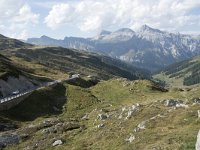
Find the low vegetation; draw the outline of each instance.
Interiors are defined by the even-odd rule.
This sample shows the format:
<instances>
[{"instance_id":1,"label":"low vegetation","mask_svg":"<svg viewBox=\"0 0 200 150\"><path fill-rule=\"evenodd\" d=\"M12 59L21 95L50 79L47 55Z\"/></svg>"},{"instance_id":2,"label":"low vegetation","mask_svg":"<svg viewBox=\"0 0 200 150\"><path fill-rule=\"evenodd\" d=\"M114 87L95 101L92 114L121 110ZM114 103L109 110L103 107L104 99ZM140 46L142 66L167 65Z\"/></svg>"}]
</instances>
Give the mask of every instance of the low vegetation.
<instances>
[{"instance_id":1,"label":"low vegetation","mask_svg":"<svg viewBox=\"0 0 200 150\"><path fill-rule=\"evenodd\" d=\"M90 75L95 76L101 79L107 79L118 76L119 77L123 77L131 79L140 79L149 78L150 76L148 72L137 68L131 65L126 64L118 60L109 58L105 56L84 52L58 47L52 47L40 48L34 47L36 48L23 49L19 49L11 51L2 51L1 53L7 56L12 59L12 58L16 59L17 58L20 63L19 58L24 61L26 61L30 63L34 63L35 62L44 66L48 68L52 68L59 71L60 72L72 72L79 73L86 76Z\"/></svg>"},{"instance_id":2,"label":"low vegetation","mask_svg":"<svg viewBox=\"0 0 200 150\"><path fill-rule=\"evenodd\" d=\"M87 149L103 149L107 150L114 149L136 149L147 150L151 149L158 150L164 149L191 150L195 149L196 136L199 130L200 121L198 116L200 93L200 87L196 86L182 86L186 78L198 71L198 59L194 61L185 62L175 65L174 69L169 68L157 75L152 80L148 80L150 76L144 71L123 63L117 60L95 54L79 52L75 50L53 47L28 47L1 51L5 56L0 55L0 79L5 79L11 76L17 76L22 74L28 78L33 78L40 81L48 81L68 78L70 75L80 73L81 78L70 81L57 84L49 87L41 88L34 92L22 102L9 110L0 112L0 149L3 148L7 150L26 149L68 149L72 150Z\"/></svg>"},{"instance_id":3,"label":"low vegetation","mask_svg":"<svg viewBox=\"0 0 200 150\"><path fill-rule=\"evenodd\" d=\"M193 105L194 95L200 97L199 87L188 92L182 91L177 92L172 90L164 92L152 88L154 83L146 80L131 81L121 78L101 82L94 86L87 88L82 87L65 83L51 88L43 89L35 92L22 103L8 112L1 113L1 117L18 122L18 129L16 130L19 135L27 134L25 139L21 139L20 143L16 145L10 145L5 149L21 149L28 148L32 149L35 147L45 149L55 149L52 145L53 141L60 139L64 143L56 147L56 149L123 149L151 149L155 148L160 149L183 149L190 150L194 149L195 144L200 122L197 116L198 104ZM161 102L166 99L170 99L181 100L189 106L187 109L183 107L179 108L166 106ZM145 128L137 131L134 130L140 123L145 121ZM133 104L138 109L128 117L128 112L133 108ZM103 119L98 117L100 114L109 115ZM134 134L134 140L130 142L128 139Z\"/></svg>"},{"instance_id":4,"label":"low vegetation","mask_svg":"<svg viewBox=\"0 0 200 150\"><path fill-rule=\"evenodd\" d=\"M155 78L158 79L164 80L169 83L172 83L169 85L182 86L187 86L194 85L200 83L200 57L194 57L194 58L187 60L171 65L165 69L161 71L160 72L160 73L155 75Z\"/></svg>"}]
</instances>

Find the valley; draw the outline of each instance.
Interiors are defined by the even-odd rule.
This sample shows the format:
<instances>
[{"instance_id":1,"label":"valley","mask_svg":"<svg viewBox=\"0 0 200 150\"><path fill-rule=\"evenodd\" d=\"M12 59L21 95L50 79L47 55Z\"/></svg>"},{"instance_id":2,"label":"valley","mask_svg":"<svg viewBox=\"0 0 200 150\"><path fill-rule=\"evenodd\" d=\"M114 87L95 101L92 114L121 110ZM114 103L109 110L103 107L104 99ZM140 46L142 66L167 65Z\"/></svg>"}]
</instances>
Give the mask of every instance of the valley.
<instances>
[{"instance_id":1,"label":"valley","mask_svg":"<svg viewBox=\"0 0 200 150\"><path fill-rule=\"evenodd\" d=\"M10 150L21 149L27 150L38 149L70 149L74 150L85 149L100 149L111 150L109 149L135 150L139 149L146 150L152 149L153 150L171 149L184 150L194 150L197 144L197 135L199 131L200 119L199 109L200 103L200 88L198 83L199 73L199 56L173 64L167 68L159 71L153 75L148 71L134 66L133 64L124 62L118 59L92 52L53 46L45 46L27 45L24 43L22 47L8 46L0 51L0 93L2 98L17 90L23 91L43 84L57 80L63 80L74 76L78 77L72 81L60 82L53 86L49 86L37 89L16 106L0 112L0 149ZM195 83L190 79L195 79Z\"/></svg>"}]
</instances>

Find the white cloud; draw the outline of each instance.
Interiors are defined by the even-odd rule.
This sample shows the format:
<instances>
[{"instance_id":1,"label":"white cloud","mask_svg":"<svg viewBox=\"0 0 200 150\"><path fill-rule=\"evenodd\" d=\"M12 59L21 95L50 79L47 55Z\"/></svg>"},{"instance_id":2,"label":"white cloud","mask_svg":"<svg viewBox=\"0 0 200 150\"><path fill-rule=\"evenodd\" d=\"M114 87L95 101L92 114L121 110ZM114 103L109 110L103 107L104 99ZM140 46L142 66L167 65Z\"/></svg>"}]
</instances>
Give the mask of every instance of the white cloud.
<instances>
[{"instance_id":1,"label":"white cloud","mask_svg":"<svg viewBox=\"0 0 200 150\"><path fill-rule=\"evenodd\" d=\"M199 25L200 19L200 15L189 15L190 10L200 7L200 1L198 0L150 0L149 1L145 0L95 0L97 1L89 0L82 1L77 1L68 3L58 4L54 5L45 19L47 26L53 29L56 29L62 26L71 24L76 26L82 31L87 32L94 31L98 31L104 28L110 28L114 27L116 28L125 27L129 27L136 28L141 25L146 24L157 28L168 29L177 29L181 27L197 24Z\"/></svg>"},{"instance_id":2,"label":"white cloud","mask_svg":"<svg viewBox=\"0 0 200 150\"><path fill-rule=\"evenodd\" d=\"M13 32L12 35L11 33L9 37L19 39L27 39L28 37L28 31L26 30L19 30L21 31Z\"/></svg>"},{"instance_id":3,"label":"white cloud","mask_svg":"<svg viewBox=\"0 0 200 150\"><path fill-rule=\"evenodd\" d=\"M54 5L52 9L49 13L49 14L45 19L45 23L47 23L47 26L53 29L55 29L59 27L66 22L70 22L72 18L73 14L70 14L71 12L73 13L73 9L67 4L57 4L59 5Z\"/></svg>"},{"instance_id":4,"label":"white cloud","mask_svg":"<svg viewBox=\"0 0 200 150\"><path fill-rule=\"evenodd\" d=\"M39 20L39 14L33 13L30 6L27 4L26 4L24 0L0 0L0 33L14 38L27 38L28 34L27 30L32 26L35 24L37 24Z\"/></svg>"},{"instance_id":5,"label":"white cloud","mask_svg":"<svg viewBox=\"0 0 200 150\"><path fill-rule=\"evenodd\" d=\"M27 24L30 23L37 24L39 19L39 14L34 14L31 10L30 6L26 4L25 5L21 7L19 11L17 16L15 16L14 21L16 21L18 23L23 23Z\"/></svg>"}]
</instances>

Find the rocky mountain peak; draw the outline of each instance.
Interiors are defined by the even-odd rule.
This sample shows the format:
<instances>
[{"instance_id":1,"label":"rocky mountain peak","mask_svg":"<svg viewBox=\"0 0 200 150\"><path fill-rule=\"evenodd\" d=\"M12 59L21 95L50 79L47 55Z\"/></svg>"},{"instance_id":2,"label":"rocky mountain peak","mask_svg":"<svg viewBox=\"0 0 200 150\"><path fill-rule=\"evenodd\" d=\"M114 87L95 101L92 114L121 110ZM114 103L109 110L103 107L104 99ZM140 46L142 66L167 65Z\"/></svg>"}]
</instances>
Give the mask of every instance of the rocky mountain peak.
<instances>
[{"instance_id":1,"label":"rocky mountain peak","mask_svg":"<svg viewBox=\"0 0 200 150\"><path fill-rule=\"evenodd\" d=\"M0 38L4 38L6 37L1 34L0 35Z\"/></svg>"},{"instance_id":2,"label":"rocky mountain peak","mask_svg":"<svg viewBox=\"0 0 200 150\"><path fill-rule=\"evenodd\" d=\"M149 27L149 26L145 24L146 25L141 26L140 30L138 31L141 32L154 32L163 33L163 32L157 29L155 29L151 27Z\"/></svg>"},{"instance_id":3,"label":"rocky mountain peak","mask_svg":"<svg viewBox=\"0 0 200 150\"><path fill-rule=\"evenodd\" d=\"M51 38L45 35L43 35L39 38L44 39L51 39Z\"/></svg>"}]
</instances>

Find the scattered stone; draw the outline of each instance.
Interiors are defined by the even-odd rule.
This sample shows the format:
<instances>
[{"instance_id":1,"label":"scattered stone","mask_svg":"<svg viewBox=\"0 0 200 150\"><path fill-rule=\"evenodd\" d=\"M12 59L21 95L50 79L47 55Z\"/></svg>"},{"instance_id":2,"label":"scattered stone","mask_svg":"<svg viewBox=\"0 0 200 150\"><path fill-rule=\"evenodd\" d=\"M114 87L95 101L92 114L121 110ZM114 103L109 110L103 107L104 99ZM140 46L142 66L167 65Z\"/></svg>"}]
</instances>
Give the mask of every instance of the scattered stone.
<instances>
[{"instance_id":1,"label":"scattered stone","mask_svg":"<svg viewBox=\"0 0 200 150\"><path fill-rule=\"evenodd\" d=\"M197 111L198 115L198 118L200 118L200 110Z\"/></svg>"},{"instance_id":2,"label":"scattered stone","mask_svg":"<svg viewBox=\"0 0 200 150\"><path fill-rule=\"evenodd\" d=\"M52 145L54 146L61 145L64 143L60 140L56 140Z\"/></svg>"},{"instance_id":3,"label":"scattered stone","mask_svg":"<svg viewBox=\"0 0 200 150\"><path fill-rule=\"evenodd\" d=\"M195 102L193 103L200 104L200 98L195 98L194 101Z\"/></svg>"},{"instance_id":4,"label":"scattered stone","mask_svg":"<svg viewBox=\"0 0 200 150\"><path fill-rule=\"evenodd\" d=\"M139 123L137 127L140 129L145 129L145 125L146 121L142 121L140 124Z\"/></svg>"},{"instance_id":5,"label":"scattered stone","mask_svg":"<svg viewBox=\"0 0 200 150\"><path fill-rule=\"evenodd\" d=\"M97 119L104 120L110 117L108 114L98 114Z\"/></svg>"},{"instance_id":6,"label":"scattered stone","mask_svg":"<svg viewBox=\"0 0 200 150\"><path fill-rule=\"evenodd\" d=\"M101 128L105 126L105 123L102 123L96 126L97 128Z\"/></svg>"},{"instance_id":7,"label":"scattered stone","mask_svg":"<svg viewBox=\"0 0 200 150\"><path fill-rule=\"evenodd\" d=\"M123 118L123 114L127 114L125 118L125 120L130 119L137 110L138 112L140 105L138 104L134 105L133 105L129 107L122 107L121 113L120 114L118 118L118 119L122 119Z\"/></svg>"},{"instance_id":8,"label":"scattered stone","mask_svg":"<svg viewBox=\"0 0 200 150\"><path fill-rule=\"evenodd\" d=\"M128 138L124 140L128 142L131 143L135 140L135 136L131 134L132 135Z\"/></svg>"},{"instance_id":9,"label":"scattered stone","mask_svg":"<svg viewBox=\"0 0 200 150\"><path fill-rule=\"evenodd\" d=\"M134 132L138 132L140 130L137 126L134 130Z\"/></svg>"},{"instance_id":10,"label":"scattered stone","mask_svg":"<svg viewBox=\"0 0 200 150\"><path fill-rule=\"evenodd\" d=\"M176 108L189 108L189 106L185 104L178 103L177 105L176 103Z\"/></svg>"},{"instance_id":11,"label":"scattered stone","mask_svg":"<svg viewBox=\"0 0 200 150\"><path fill-rule=\"evenodd\" d=\"M139 108L137 106L133 105L130 107L129 108L127 115L125 119L126 120L132 117L133 113L139 110Z\"/></svg>"},{"instance_id":12,"label":"scattered stone","mask_svg":"<svg viewBox=\"0 0 200 150\"><path fill-rule=\"evenodd\" d=\"M57 132L55 127L48 127L50 128L43 129L41 132L41 133L47 135L45 134L56 133Z\"/></svg>"},{"instance_id":13,"label":"scattered stone","mask_svg":"<svg viewBox=\"0 0 200 150\"><path fill-rule=\"evenodd\" d=\"M84 115L81 119L82 120L89 120L89 114L88 113Z\"/></svg>"},{"instance_id":14,"label":"scattered stone","mask_svg":"<svg viewBox=\"0 0 200 150\"><path fill-rule=\"evenodd\" d=\"M172 106L176 107L177 106L175 105L180 106L178 105L183 103L183 101L171 99L167 99L165 100L164 100L161 102L165 104L163 105L170 107L174 107Z\"/></svg>"},{"instance_id":15,"label":"scattered stone","mask_svg":"<svg viewBox=\"0 0 200 150\"><path fill-rule=\"evenodd\" d=\"M200 129L197 136L196 146L196 150L200 150Z\"/></svg>"}]
</instances>

